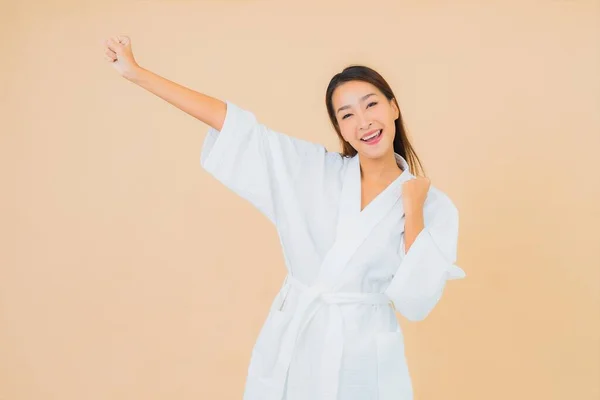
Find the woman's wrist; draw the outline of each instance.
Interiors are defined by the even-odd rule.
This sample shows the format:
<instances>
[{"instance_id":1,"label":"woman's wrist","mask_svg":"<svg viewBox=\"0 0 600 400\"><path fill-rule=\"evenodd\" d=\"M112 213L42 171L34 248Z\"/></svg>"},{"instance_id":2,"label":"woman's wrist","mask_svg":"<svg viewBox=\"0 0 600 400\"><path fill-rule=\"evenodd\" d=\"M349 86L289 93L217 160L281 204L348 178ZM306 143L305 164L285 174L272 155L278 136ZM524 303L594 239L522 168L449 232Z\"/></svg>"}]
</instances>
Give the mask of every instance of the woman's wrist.
<instances>
[{"instance_id":1,"label":"woman's wrist","mask_svg":"<svg viewBox=\"0 0 600 400\"><path fill-rule=\"evenodd\" d=\"M143 68L138 65L129 70L122 75L128 80L134 83L138 84L142 79L144 72L146 72Z\"/></svg>"},{"instance_id":2,"label":"woman's wrist","mask_svg":"<svg viewBox=\"0 0 600 400\"><path fill-rule=\"evenodd\" d=\"M404 211L407 218L409 217L422 216L423 214L423 207L418 205L416 206L407 207Z\"/></svg>"}]
</instances>

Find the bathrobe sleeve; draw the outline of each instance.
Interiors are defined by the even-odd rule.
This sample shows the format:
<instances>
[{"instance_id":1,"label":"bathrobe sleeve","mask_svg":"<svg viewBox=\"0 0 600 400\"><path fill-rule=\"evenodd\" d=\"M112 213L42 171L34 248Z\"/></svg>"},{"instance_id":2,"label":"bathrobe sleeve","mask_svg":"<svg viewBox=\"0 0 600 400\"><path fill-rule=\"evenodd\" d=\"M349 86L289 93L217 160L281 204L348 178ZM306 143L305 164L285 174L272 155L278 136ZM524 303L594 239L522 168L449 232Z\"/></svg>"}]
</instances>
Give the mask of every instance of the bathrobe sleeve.
<instances>
[{"instance_id":1,"label":"bathrobe sleeve","mask_svg":"<svg viewBox=\"0 0 600 400\"><path fill-rule=\"evenodd\" d=\"M226 100L227 112L221 131L210 128L204 141L200 158L201 166L214 177L234 192L251 203L275 224L275 201L282 196L289 196L292 183L302 171L308 171L310 166L321 165L326 153L324 146L277 132L258 122L254 114Z\"/></svg>"},{"instance_id":2,"label":"bathrobe sleeve","mask_svg":"<svg viewBox=\"0 0 600 400\"><path fill-rule=\"evenodd\" d=\"M424 319L431 311L440 299L447 280L464 278L466 274L460 267L455 264L457 257L458 225L458 211L454 205L447 197L443 197L440 202L430 209L433 214L432 218L425 218L426 223L424 228L418 235L406 254L404 250L404 233L402 237L401 250L404 256L385 293L392 301L396 310L411 321L419 321Z\"/></svg>"}]
</instances>

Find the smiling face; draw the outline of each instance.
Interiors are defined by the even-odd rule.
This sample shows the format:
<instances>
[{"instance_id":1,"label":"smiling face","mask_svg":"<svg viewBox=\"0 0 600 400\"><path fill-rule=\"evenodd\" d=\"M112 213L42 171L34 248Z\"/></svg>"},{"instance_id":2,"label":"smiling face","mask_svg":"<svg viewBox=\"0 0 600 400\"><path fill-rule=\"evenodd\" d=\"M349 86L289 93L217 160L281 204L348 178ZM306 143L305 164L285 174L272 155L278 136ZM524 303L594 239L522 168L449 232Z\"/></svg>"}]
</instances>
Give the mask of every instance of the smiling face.
<instances>
[{"instance_id":1,"label":"smiling face","mask_svg":"<svg viewBox=\"0 0 600 400\"><path fill-rule=\"evenodd\" d=\"M393 144L395 133L395 121L399 116L399 111L394 101L389 101L376 87L369 83L361 81L350 81L342 84L335 89L332 98L332 102L342 137L362 156L370 158L380 158L393 150Z\"/></svg>"}]
</instances>

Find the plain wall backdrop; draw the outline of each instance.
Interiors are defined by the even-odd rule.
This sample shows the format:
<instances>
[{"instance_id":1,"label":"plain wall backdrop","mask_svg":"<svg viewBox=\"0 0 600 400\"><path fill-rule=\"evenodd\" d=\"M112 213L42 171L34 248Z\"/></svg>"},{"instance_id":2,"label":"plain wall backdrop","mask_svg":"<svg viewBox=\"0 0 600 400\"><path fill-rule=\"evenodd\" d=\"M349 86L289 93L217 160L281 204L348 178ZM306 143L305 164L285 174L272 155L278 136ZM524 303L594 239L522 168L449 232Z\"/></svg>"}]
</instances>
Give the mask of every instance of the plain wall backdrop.
<instances>
[{"instance_id":1,"label":"plain wall backdrop","mask_svg":"<svg viewBox=\"0 0 600 400\"><path fill-rule=\"evenodd\" d=\"M164 77L253 111L270 128L339 150L338 140L327 118L323 95L330 78L349 64L365 64L382 73L396 93L410 136L432 182L451 197L461 212L458 263L467 273L466 280L449 282L441 301L425 321L413 323L399 317L406 336L407 355L417 400L600 399L600 161L600 3L596 1L354 1L140 1L4 0L0 7L0 188L0 400L241 399L251 348L285 273L277 232L259 212L203 171L198 158L208 126L120 77L103 57L102 40L113 35L129 35L138 63Z\"/></svg>"}]
</instances>

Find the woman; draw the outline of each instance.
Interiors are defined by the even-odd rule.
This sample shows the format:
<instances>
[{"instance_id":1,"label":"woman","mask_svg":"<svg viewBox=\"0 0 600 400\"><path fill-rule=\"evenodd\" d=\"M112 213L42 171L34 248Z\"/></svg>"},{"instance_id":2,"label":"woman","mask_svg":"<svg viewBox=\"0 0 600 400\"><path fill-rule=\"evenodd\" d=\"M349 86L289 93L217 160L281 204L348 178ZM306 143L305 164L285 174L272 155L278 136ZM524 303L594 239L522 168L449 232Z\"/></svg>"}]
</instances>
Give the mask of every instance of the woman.
<instances>
[{"instance_id":1,"label":"woman","mask_svg":"<svg viewBox=\"0 0 600 400\"><path fill-rule=\"evenodd\" d=\"M458 212L452 201L425 178L412 175L409 167L416 169L417 158L406 137L399 108L391 89L380 75L367 67L351 66L332 79L326 93L326 104L331 122L342 143L343 153L328 152L323 146L276 132L258 122L252 113L228 101L224 102L181 86L140 67L134 59L129 38L123 36L107 39L105 51L107 59L121 75L210 126L201 154L201 165L218 180L250 202L274 223L282 244L288 275L273 303L253 350L244 393L244 400L406 400L414 398L405 358L402 334L394 310L414 321L424 319L439 300L447 280L463 278L466 274L455 264L458 232Z\"/></svg>"}]
</instances>

